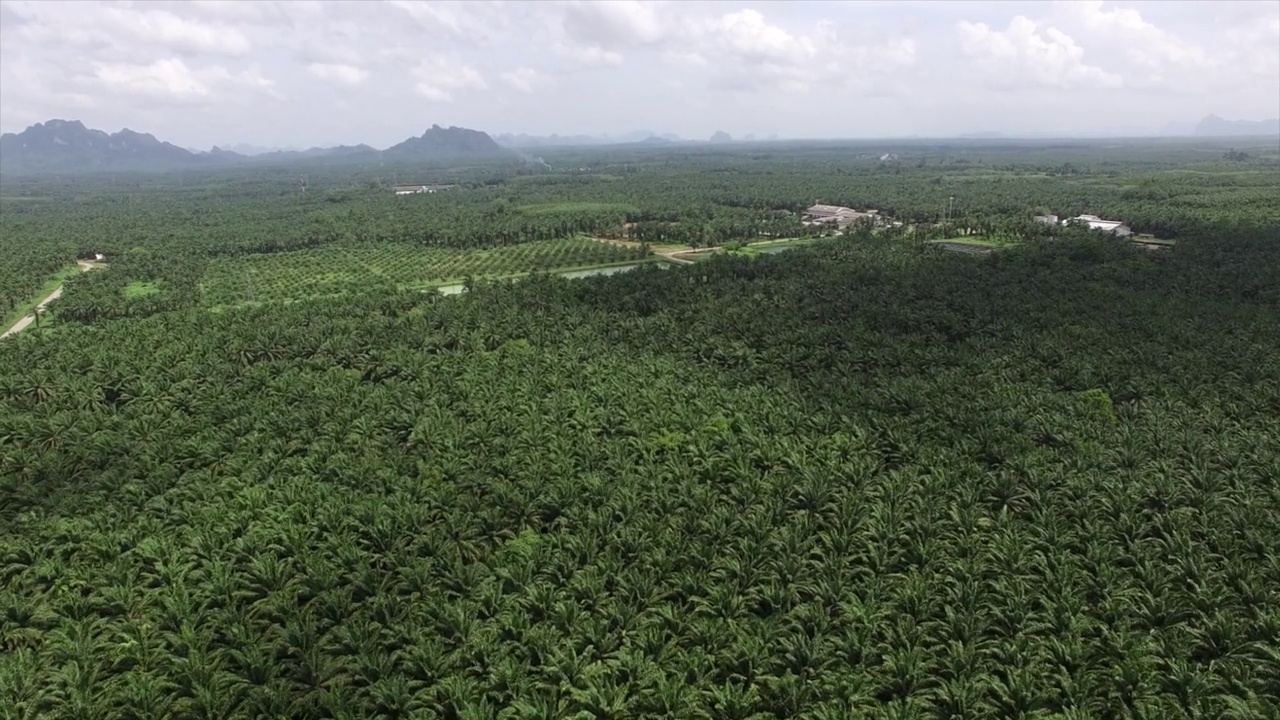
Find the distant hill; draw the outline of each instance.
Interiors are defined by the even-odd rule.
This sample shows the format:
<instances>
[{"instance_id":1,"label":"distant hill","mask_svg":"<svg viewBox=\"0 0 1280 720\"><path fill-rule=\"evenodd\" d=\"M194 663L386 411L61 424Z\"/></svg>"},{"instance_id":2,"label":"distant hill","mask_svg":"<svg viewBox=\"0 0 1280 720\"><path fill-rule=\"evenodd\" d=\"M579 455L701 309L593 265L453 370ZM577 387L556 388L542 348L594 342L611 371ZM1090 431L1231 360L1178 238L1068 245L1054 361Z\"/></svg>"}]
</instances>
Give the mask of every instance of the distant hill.
<instances>
[{"instance_id":1,"label":"distant hill","mask_svg":"<svg viewBox=\"0 0 1280 720\"><path fill-rule=\"evenodd\" d=\"M464 161L514 157L512 153L499 145L487 134L481 131L457 127L442 128L438 125L434 125L421 136L410 138L383 151L383 159L388 161L399 160L432 161Z\"/></svg>"},{"instance_id":2,"label":"distant hill","mask_svg":"<svg viewBox=\"0 0 1280 720\"><path fill-rule=\"evenodd\" d=\"M343 160L376 159L381 152L370 146L361 144L354 146L338 146L326 148L315 147L300 151L296 150L276 151L258 154L244 159L256 162L286 162L298 160L321 159L339 159Z\"/></svg>"},{"instance_id":3,"label":"distant hill","mask_svg":"<svg viewBox=\"0 0 1280 720\"><path fill-rule=\"evenodd\" d=\"M87 128L81 122L56 119L33 125L22 132L0 135L0 170L6 173L70 172L104 170L162 170L195 167L210 164L211 159L166 142L159 141L154 136L125 129L113 134Z\"/></svg>"},{"instance_id":4,"label":"distant hill","mask_svg":"<svg viewBox=\"0 0 1280 720\"><path fill-rule=\"evenodd\" d=\"M227 144L215 147L225 151L230 151L242 156L249 157L266 154L283 152L300 151L298 147L268 147L242 143L236 143L234 144Z\"/></svg>"},{"instance_id":5,"label":"distant hill","mask_svg":"<svg viewBox=\"0 0 1280 720\"><path fill-rule=\"evenodd\" d=\"M714 143L728 143L734 141L731 135L723 131L717 131L710 137L709 142Z\"/></svg>"},{"instance_id":6,"label":"distant hill","mask_svg":"<svg viewBox=\"0 0 1280 720\"><path fill-rule=\"evenodd\" d=\"M1232 121L1210 114L1199 122L1192 134L1198 137L1233 137L1256 136L1273 136L1280 135L1280 118L1267 119L1258 121L1240 120Z\"/></svg>"},{"instance_id":7,"label":"distant hill","mask_svg":"<svg viewBox=\"0 0 1280 720\"><path fill-rule=\"evenodd\" d=\"M511 148L530 148L587 146L604 144L610 141L606 138L588 135L574 135L562 136L554 133L548 136L534 136L526 134L507 134L496 135L495 140L500 146Z\"/></svg>"},{"instance_id":8,"label":"distant hill","mask_svg":"<svg viewBox=\"0 0 1280 720\"><path fill-rule=\"evenodd\" d=\"M252 165L305 163L312 164L357 164L377 161L427 163L464 163L517 158L516 154L501 147L484 132L456 127L445 128L435 125L421 136L411 138L383 151L364 145L265 152L251 155L215 146L208 152L194 152L128 129L112 134L87 128L79 121L52 120L36 124L19 133L0 135L0 172L16 175L27 174L114 171L164 172L194 168L210 168Z\"/></svg>"},{"instance_id":9,"label":"distant hill","mask_svg":"<svg viewBox=\"0 0 1280 720\"><path fill-rule=\"evenodd\" d=\"M638 130L615 136L611 135L564 135L552 134L548 136L537 136L525 134L500 134L495 137L496 142L503 147L527 149L550 147L578 147L628 144L642 141L655 136L673 141L679 141L681 136L671 133L660 133L644 130Z\"/></svg>"}]
</instances>

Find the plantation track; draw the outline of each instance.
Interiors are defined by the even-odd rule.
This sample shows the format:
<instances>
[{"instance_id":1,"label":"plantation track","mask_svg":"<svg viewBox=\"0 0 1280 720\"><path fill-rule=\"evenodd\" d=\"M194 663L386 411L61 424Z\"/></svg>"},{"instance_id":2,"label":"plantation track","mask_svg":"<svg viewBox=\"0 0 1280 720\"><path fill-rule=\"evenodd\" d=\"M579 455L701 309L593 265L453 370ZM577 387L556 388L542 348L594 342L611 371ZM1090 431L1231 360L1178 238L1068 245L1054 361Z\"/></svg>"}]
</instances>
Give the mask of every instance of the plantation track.
<instances>
[{"instance_id":1,"label":"plantation track","mask_svg":"<svg viewBox=\"0 0 1280 720\"><path fill-rule=\"evenodd\" d=\"M36 314L43 312L49 304L60 298L64 291L64 285L60 284L56 289L39 302L32 312L22 318L10 328L0 335L0 339L7 338L24 330L34 322ZM78 260L77 265L82 273L102 267L100 264Z\"/></svg>"}]
</instances>

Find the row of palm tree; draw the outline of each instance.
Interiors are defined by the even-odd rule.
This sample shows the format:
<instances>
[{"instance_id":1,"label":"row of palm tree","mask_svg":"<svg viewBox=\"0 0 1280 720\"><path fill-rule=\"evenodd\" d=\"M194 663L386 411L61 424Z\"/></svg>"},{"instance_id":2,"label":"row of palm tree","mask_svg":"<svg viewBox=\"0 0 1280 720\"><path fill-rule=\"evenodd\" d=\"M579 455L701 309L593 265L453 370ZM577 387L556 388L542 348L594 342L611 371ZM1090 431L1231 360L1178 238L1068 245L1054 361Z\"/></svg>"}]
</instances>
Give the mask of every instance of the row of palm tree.
<instances>
[{"instance_id":1,"label":"row of palm tree","mask_svg":"<svg viewBox=\"0 0 1280 720\"><path fill-rule=\"evenodd\" d=\"M717 259L694 266L572 281L543 275L515 283L480 284L458 299L387 289L216 313L190 306L21 337L0 345L0 704L13 717L589 717L758 718L1271 717L1280 709L1280 508L1272 479L1280 461L1280 299L1270 292L1280 249L1262 232L1225 239L1198 237L1165 254L1144 253L1095 237L1035 243L984 258L950 257L904 241L839 239L775 257Z\"/></svg>"}]
</instances>

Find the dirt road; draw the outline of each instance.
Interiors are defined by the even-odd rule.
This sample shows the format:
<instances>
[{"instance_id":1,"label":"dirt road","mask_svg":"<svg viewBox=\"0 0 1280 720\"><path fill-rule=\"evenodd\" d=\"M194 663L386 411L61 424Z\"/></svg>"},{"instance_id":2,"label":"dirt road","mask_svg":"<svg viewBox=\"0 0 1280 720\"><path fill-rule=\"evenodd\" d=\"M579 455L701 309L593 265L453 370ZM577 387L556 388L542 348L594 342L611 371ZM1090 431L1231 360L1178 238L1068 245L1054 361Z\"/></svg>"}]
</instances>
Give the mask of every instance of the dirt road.
<instances>
[{"instance_id":1,"label":"dirt road","mask_svg":"<svg viewBox=\"0 0 1280 720\"><path fill-rule=\"evenodd\" d=\"M719 247L692 248L686 247L678 247L673 249L651 250L651 255L672 263L688 265L695 262L682 256L694 254L720 251ZM591 237L590 239L600 243L609 244L630 249L638 249L643 243L625 240L607 238Z\"/></svg>"},{"instance_id":2,"label":"dirt road","mask_svg":"<svg viewBox=\"0 0 1280 720\"><path fill-rule=\"evenodd\" d=\"M27 315L6 331L0 335L0 339L16 334L25 329L35 321L35 314L44 311L49 304L61 297L63 290L63 285L59 285L56 289L45 298L39 302L32 314ZM100 267L100 264L87 261L77 260L81 273Z\"/></svg>"}]
</instances>

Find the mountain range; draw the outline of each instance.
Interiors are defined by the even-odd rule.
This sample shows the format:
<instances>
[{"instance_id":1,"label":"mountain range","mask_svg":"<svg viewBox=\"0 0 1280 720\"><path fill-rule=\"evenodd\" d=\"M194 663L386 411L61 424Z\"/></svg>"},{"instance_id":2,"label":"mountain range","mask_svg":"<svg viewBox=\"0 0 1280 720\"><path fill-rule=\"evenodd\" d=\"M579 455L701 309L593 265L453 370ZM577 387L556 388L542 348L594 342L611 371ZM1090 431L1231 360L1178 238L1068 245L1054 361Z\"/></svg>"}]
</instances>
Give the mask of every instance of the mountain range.
<instances>
[{"instance_id":1,"label":"mountain range","mask_svg":"<svg viewBox=\"0 0 1280 720\"><path fill-rule=\"evenodd\" d=\"M111 134L86 127L80 120L54 120L29 126L24 132L0 134L0 172L13 175L26 174L108 171L160 171L301 162L305 161L330 164L379 162L448 163L457 164L521 159L518 154L503 148L484 132L465 128L432 126L422 134L380 151L367 145L264 152L250 155L216 147L207 152L195 152L128 129Z\"/></svg>"},{"instance_id":2,"label":"mountain range","mask_svg":"<svg viewBox=\"0 0 1280 720\"><path fill-rule=\"evenodd\" d=\"M300 150L276 150L244 145L216 146L207 152L186 149L160 140L150 134L125 129L112 134L86 127L81 121L56 119L30 126L20 133L0 134L0 173L13 175L28 174L107 171L164 171L287 163L350 164L384 163L465 164L480 162L517 161L546 165L520 150L545 147L633 144L647 146L698 144L674 134L638 131L618 136L561 135L539 136L503 134L494 138L479 130L434 125L423 133L381 151L365 144ZM1280 136L1280 119L1231 121L1212 114L1200 121L1189 135L1207 138ZM960 137L993 139L1007 137L999 132L977 132ZM715 144L732 142L733 137L719 130L707 142ZM1151 136L1187 135L1171 125ZM1067 137L1060 133L1022 134L1016 137Z\"/></svg>"}]
</instances>

